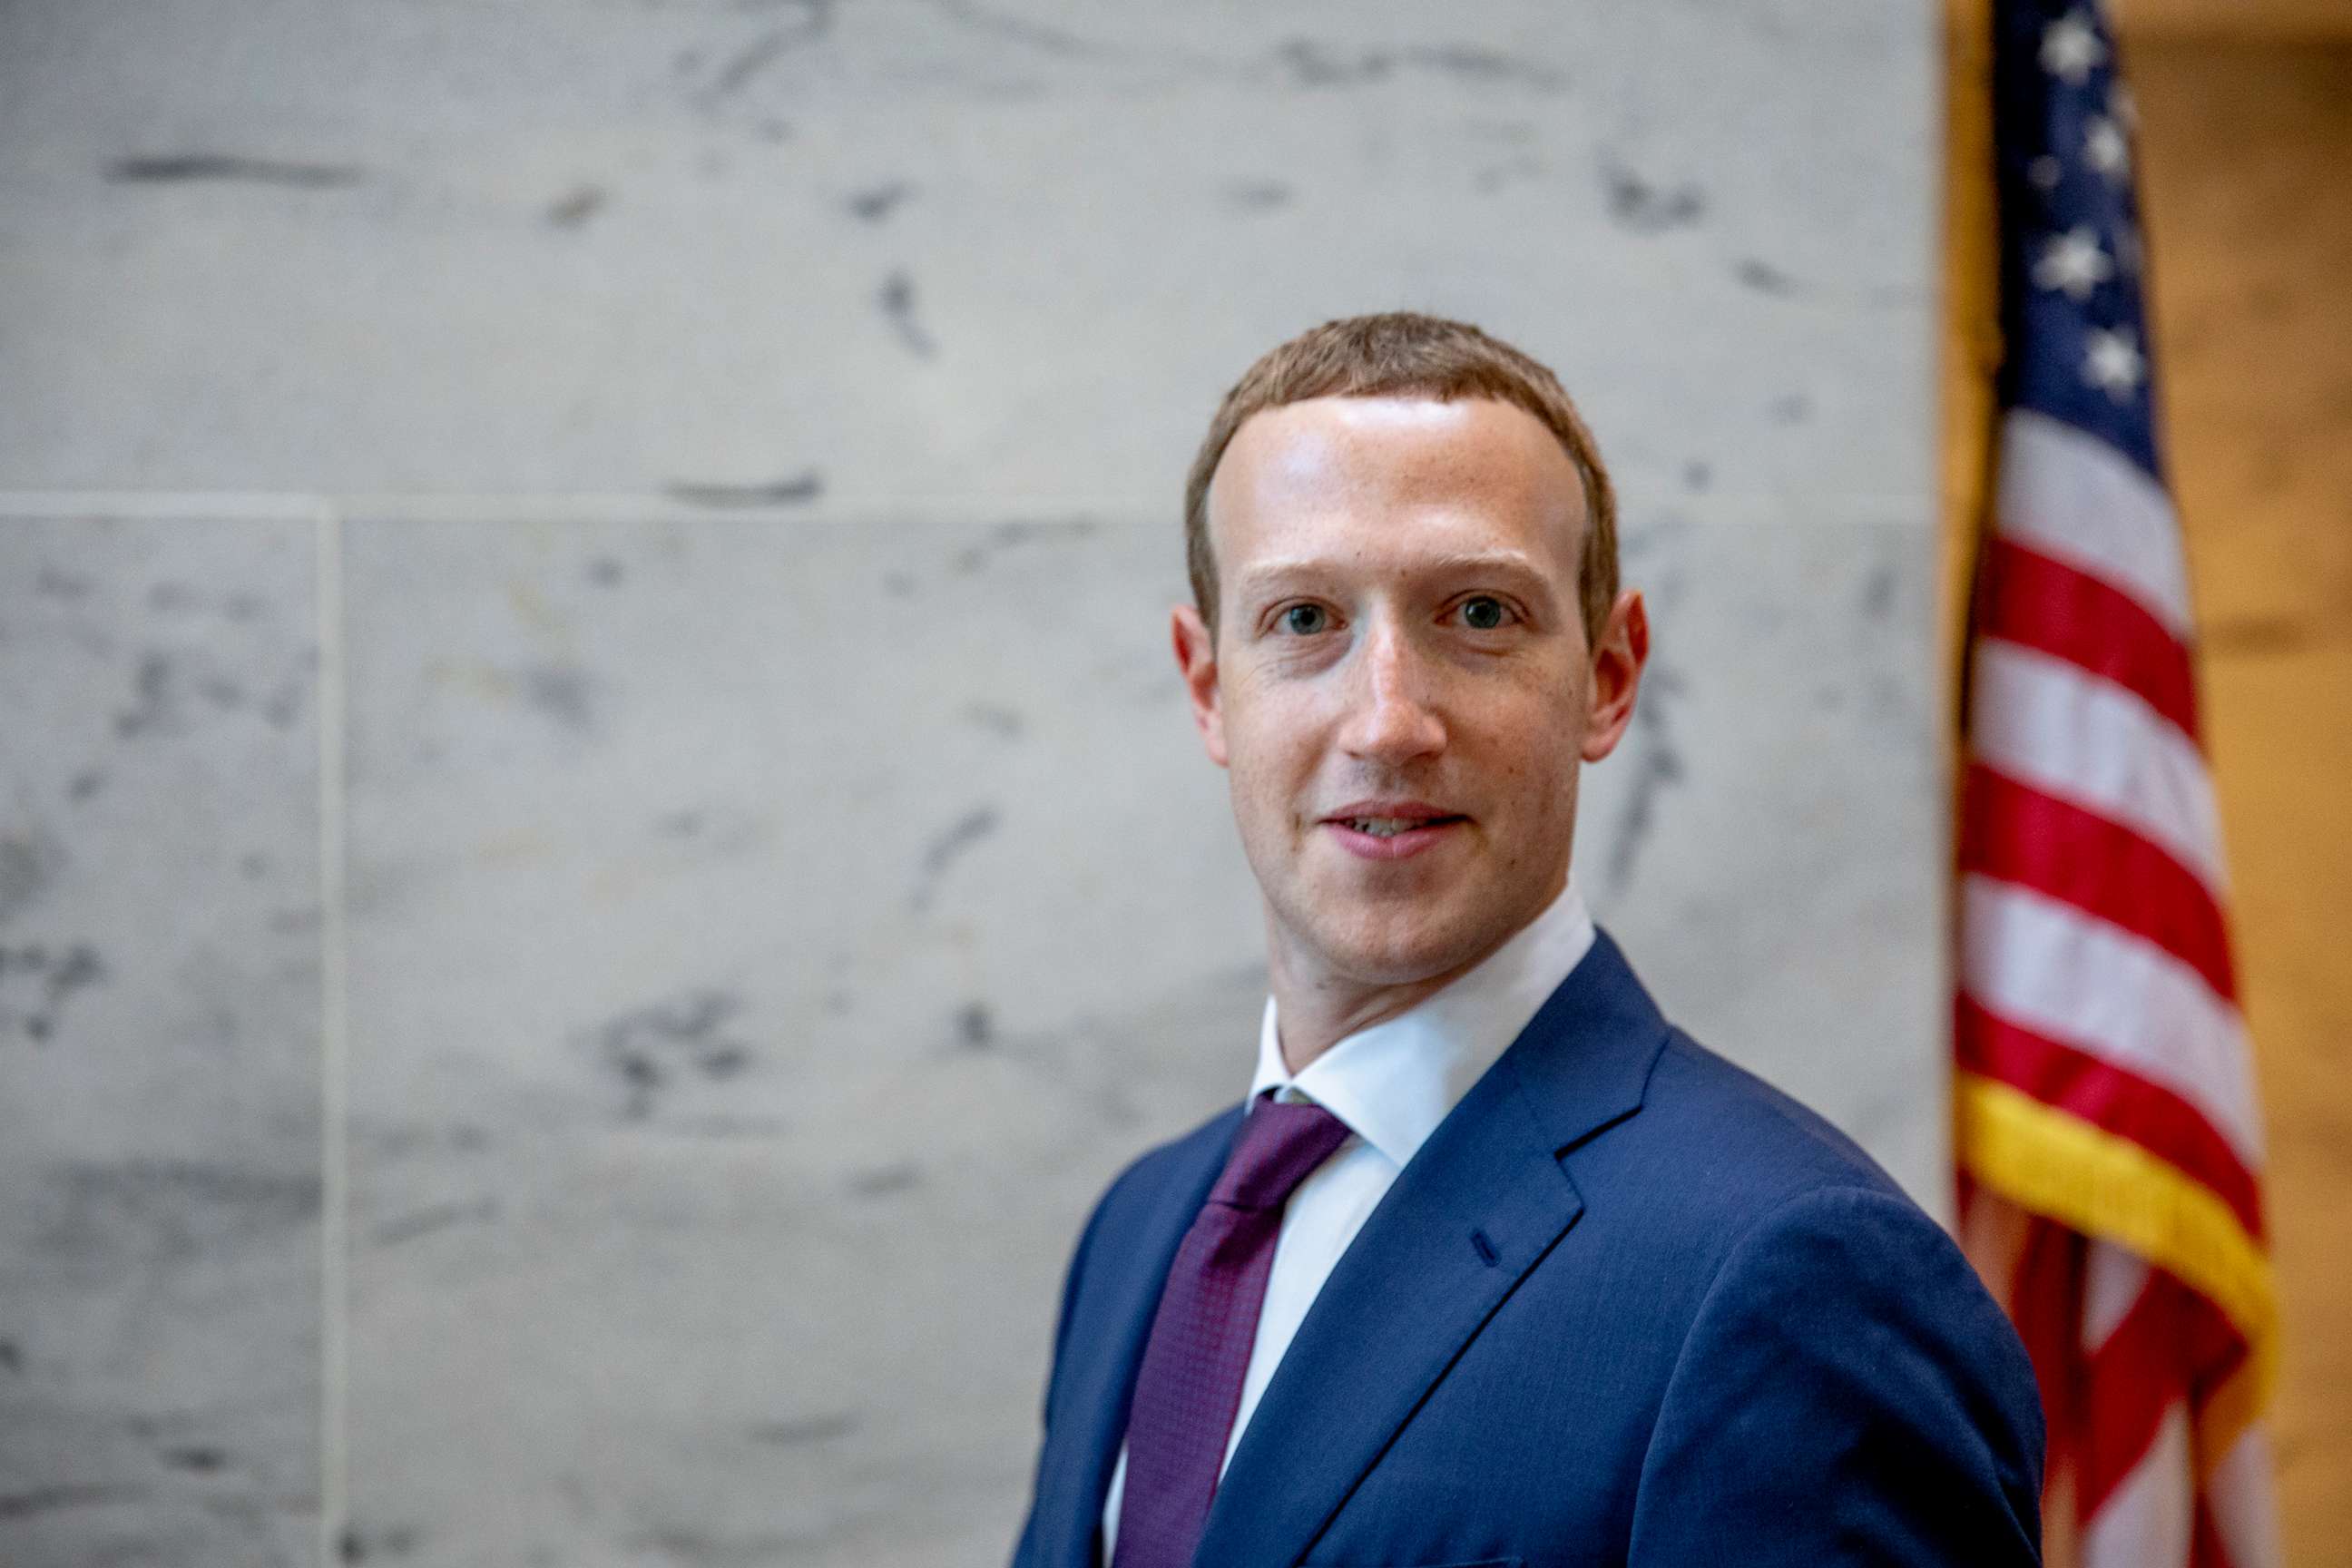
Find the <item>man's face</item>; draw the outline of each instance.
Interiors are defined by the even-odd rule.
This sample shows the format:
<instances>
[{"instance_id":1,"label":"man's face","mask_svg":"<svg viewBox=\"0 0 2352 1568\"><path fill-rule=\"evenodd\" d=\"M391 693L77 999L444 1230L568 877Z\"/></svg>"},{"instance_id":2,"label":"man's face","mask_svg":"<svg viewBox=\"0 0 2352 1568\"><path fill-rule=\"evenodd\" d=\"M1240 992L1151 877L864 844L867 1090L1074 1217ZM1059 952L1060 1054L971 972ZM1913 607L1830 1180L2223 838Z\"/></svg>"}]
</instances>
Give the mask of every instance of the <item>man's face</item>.
<instances>
[{"instance_id":1,"label":"man's face","mask_svg":"<svg viewBox=\"0 0 2352 1568\"><path fill-rule=\"evenodd\" d=\"M1226 449L1209 491L1209 515L1221 594L1214 645L1192 605L1174 612L1175 647L1209 756L1227 770L1241 841L1265 897L1276 940L1321 972L1379 986L1428 980L1475 963L1538 913L1562 888L1570 855L1580 763L1607 755L1629 722L1647 634L1638 594L1622 595L1594 650L1579 612L1578 562L1587 519L1577 469L1548 427L1503 401L1325 397L1266 410L1248 418ZM1435 815L1444 819L1388 837L1396 825L1349 819Z\"/></svg>"}]
</instances>

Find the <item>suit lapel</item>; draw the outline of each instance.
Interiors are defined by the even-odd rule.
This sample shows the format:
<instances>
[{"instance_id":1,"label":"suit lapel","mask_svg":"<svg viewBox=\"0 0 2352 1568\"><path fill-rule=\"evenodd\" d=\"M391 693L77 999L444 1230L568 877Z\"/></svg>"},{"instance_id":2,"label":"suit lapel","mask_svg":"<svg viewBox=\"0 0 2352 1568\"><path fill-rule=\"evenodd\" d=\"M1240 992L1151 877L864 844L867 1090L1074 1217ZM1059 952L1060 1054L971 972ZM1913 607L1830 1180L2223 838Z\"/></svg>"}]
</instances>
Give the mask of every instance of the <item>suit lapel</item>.
<instances>
[{"instance_id":1,"label":"suit lapel","mask_svg":"<svg viewBox=\"0 0 2352 1568\"><path fill-rule=\"evenodd\" d=\"M1558 1156L1636 1110L1666 1026L1604 933L1499 1059L1449 1114L1401 1174L1329 1275L1271 1380L1217 1490L1194 1563L1227 1568L1292 1564L1303 1555L1419 1405L1525 1275L1572 1226L1584 1205Z\"/></svg>"},{"instance_id":2,"label":"suit lapel","mask_svg":"<svg viewBox=\"0 0 2352 1568\"><path fill-rule=\"evenodd\" d=\"M1141 1221L1117 1237L1098 1237L1096 1247L1118 1251L1092 1260L1087 1280L1095 1289L1083 1321L1074 1323L1067 1341L1070 1432L1055 1434L1052 1494L1041 1501L1054 1531L1045 1543L1044 1562L1050 1568L1094 1568L1096 1531L1127 1423L1143 1350L1177 1249L1227 1160L1240 1121L1238 1106L1186 1139L1143 1209Z\"/></svg>"}]
</instances>

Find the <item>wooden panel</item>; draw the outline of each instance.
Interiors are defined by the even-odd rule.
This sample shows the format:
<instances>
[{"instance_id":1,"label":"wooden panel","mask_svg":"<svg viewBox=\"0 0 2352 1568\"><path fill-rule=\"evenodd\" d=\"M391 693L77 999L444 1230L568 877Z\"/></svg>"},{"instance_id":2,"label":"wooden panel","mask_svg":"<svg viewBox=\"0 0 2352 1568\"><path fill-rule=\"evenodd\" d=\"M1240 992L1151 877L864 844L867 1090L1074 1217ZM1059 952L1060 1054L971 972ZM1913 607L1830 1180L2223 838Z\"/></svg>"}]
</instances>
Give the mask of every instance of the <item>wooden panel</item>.
<instances>
[{"instance_id":1,"label":"wooden panel","mask_svg":"<svg viewBox=\"0 0 2352 1568\"><path fill-rule=\"evenodd\" d=\"M2284 1310L2284 1368L2273 1425L2287 1563L2310 1567L2338 1562L2352 1531L2352 965L2345 962L2352 900L2352 45L2168 46L2143 37L2132 52L2159 358L2175 489L2184 519L2200 624L2208 727L2234 883L2235 935L2271 1140L2268 1198Z\"/></svg>"}]
</instances>

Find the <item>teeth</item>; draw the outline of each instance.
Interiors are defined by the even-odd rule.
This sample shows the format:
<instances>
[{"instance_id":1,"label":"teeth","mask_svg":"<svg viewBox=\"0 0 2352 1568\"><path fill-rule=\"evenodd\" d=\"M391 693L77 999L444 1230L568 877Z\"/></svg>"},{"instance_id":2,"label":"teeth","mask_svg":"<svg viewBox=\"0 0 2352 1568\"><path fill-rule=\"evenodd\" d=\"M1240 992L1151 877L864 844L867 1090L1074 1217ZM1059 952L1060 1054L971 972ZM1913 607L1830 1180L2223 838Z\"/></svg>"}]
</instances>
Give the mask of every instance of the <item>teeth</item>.
<instances>
[{"instance_id":1,"label":"teeth","mask_svg":"<svg viewBox=\"0 0 2352 1568\"><path fill-rule=\"evenodd\" d=\"M1381 837L1390 837L1412 828L1428 825L1426 819L1368 818L1351 819L1349 826L1357 830Z\"/></svg>"}]
</instances>

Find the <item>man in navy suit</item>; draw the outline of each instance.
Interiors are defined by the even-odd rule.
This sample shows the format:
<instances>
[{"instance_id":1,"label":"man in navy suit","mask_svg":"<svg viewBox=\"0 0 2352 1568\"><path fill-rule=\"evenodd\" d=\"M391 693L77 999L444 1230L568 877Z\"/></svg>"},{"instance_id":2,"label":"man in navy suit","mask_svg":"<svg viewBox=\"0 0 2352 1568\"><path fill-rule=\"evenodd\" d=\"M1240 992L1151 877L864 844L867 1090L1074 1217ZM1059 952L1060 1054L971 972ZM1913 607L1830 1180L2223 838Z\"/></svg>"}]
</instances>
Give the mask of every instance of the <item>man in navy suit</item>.
<instances>
[{"instance_id":1,"label":"man in navy suit","mask_svg":"<svg viewBox=\"0 0 2352 1568\"><path fill-rule=\"evenodd\" d=\"M2016 1337L1947 1236L1847 1138L1669 1025L1580 900L1570 867L1580 766L1610 753L1631 721L1649 638L1641 595L1618 589L1612 492L1590 437L1551 372L1467 325L1395 313L1330 322L1266 354L1224 398L1192 472L1185 513L1194 604L1173 612L1173 645L1208 756L1227 771L1241 842L1264 893L1271 985L1248 1098L1124 1171L1087 1221L1063 1290L1034 1498L1014 1568L1409 1568L1412 1565L2030 1563L2038 1560L2042 1427L2032 1374Z\"/></svg>"}]
</instances>

